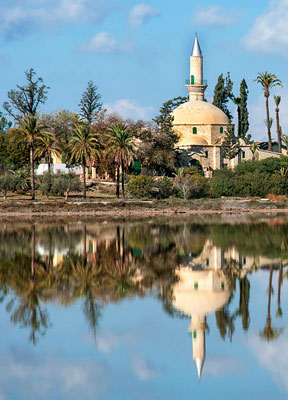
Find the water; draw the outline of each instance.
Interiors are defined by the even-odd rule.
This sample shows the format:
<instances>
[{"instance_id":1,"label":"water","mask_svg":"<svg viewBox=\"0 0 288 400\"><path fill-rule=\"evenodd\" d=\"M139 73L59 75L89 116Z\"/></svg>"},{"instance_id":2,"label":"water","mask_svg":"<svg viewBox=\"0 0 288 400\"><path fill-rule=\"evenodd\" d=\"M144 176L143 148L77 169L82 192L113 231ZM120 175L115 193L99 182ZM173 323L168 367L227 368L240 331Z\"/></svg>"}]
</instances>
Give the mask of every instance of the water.
<instances>
[{"instance_id":1,"label":"water","mask_svg":"<svg viewBox=\"0 0 288 400\"><path fill-rule=\"evenodd\" d=\"M288 395L287 279L288 247L288 220L283 218L243 221L232 220L227 222L186 220L170 221L166 219L118 224L114 223L92 223L46 224L38 223L0 224L0 399L126 399L188 399L192 398L235 399L287 399Z\"/></svg>"}]
</instances>

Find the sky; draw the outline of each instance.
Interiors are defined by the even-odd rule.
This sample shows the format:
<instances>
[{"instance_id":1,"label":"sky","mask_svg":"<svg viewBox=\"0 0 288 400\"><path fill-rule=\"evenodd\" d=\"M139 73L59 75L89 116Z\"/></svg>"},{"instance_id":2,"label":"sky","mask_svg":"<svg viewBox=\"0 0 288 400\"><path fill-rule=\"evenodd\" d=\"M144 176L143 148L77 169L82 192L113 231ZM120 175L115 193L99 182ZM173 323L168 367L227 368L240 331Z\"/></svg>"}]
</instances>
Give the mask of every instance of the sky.
<instances>
[{"instance_id":1,"label":"sky","mask_svg":"<svg viewBox=\"0 0 288 400\"><path fill-rule=\"evenodd\" d=\"M207 100L212 102L214 87L220 74L230 72L234 85L234 94L238 96L240 81L245 78L249 88L250 131L252 138L265 140L265 103L262 88L253 81L259 72L272 72L283 81L284 88L272 89L270 100L271 115L274 119L272 130L276 139L273 95L281 95L280 116L283 133L288 134L288 114L284 112L288 106L288 93L286 83L286 75L288 56L288 0L244 0L240 1L222 0L217 1L205 0L150 0L144 1L124 0L0 0L0 70L1 76L0 105L6 100L8 91L25 82L25 71L32 67L50 88L47 101L41 110L48 113L63 109L77 112L81 96L90 79L97 85L105 107L110 112L116 112L125 118L149 120L157 114L162 103L174 97L187 95L185 80L189 75L189 59L196 31L204 57L204 79L208 79Z\"/></svg>"}]
</instances>

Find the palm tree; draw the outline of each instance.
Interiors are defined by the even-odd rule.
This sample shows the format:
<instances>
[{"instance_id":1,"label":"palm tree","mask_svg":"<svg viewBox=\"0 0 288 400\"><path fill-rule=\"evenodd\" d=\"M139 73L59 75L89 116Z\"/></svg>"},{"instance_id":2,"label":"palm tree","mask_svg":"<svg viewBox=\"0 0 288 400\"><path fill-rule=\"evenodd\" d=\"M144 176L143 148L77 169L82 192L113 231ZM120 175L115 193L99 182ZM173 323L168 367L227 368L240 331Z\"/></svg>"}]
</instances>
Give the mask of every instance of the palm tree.
<instances>
[{"instance_id":1,"label":"palm tree","mask_svg":"<svg viewBox=\"0 0 288 400\"><path fill-rule=\"evenodd\" d=\"M51 171L52 155L54 154L58 156L62 155L61 154L61 149L59 144L57 143L55 135L52 132L44 131L40 135L35 138L35 156L42 158L47 157L48 171L49 175Z\"/></svg>"},{"instance_id":2,"label":"palm tree","mask_svg":"<svg viewBox=\"0 0 288 400\"><path fill-rule=\"evenodd\" d=\"M258 147L256 143L254 141L251 145L252 157L252 161L254 161L259 158L259 154L257 152Z\"/></svg>"},{"instance_id":3,"label":"palm tree","mask_svg":"<svg viewBox=\"0 0 288 400\"><path fill-rule=\"evenodd\" d=\"M283 152L282 151L281 140L281 132L279 118L279 105L281 101L281 96L274 96L274 99L276 107L275 109L276 115L277 131L278 143L279 153Z\"/></svg>"},{"instance_id":4,"label":"palm tree","mask_svg":"<svg viewBox=\"0 0 288 400\"><path fill-rule=\"evenodd\" d=\"M134 161L133 157L135 153L134 138L132 134L124 124L120 123L116 123L111 126L107 144L110 149L107 154L111 154L113 158L116 165L117 171L117 185L116 194L119 198L120 186L120 168L122 173L122 197L125 198L124 177L124 173L128 166Z\"/></svg>"},{"instance_id":5,"label":"palm tree","mask_svg":"<svg viewBox=\"0 0 288 400\"><path fill-rule=\"evenodd\" d=\"M34 165L35 153L34 155L35 147L35 141L37 137L40 137L41 133L47 128L42 124L40 123L38 117L34 115L26 115L23 119L19 121L18 126L12 130L15 134L19 135L18 139L22 139L27 142L30 150L30 163L31 189L31 199L35 201L35 193L34 172Z\"/></svg>"},{"instance_id":6,"label":"palm tree","mask_svg":"<svg viewBox=\"0 0 288 400\"><path fill-rule=\"evenodd\" d=\"M269 103L270 89L275 86L279 86L283 87L281 80L279 80L275 74L269 73L267 71L264 73L258 73L257 77L254 81L261 84L263 88L264 92L264 96L266 99L266 107L267 121L270 121L269 108ZM271 129L271 128L268 123L267 125L268 143L268 151L272 151Z\"/></svg>"},{"instance_id":7,"label":"palm tree","mask_svg":"<svg viewBox=\"0 0 288 400\"><path fill-rule=\"evenodd\" d=\"M276 313L277 317L282 317L283 313L282 314L281 303L281 286L283 282L283 263L281 260L280 265L278 277L278 288L277 305L277 311Z\"/></svg>"},{"instance_id":8,"label":"palm tree","mask_svg":"<svg viewBox=\"0 0 288 400\"><path fill-rule=\"evenodd\" d=\"M85 171L87 162L92 157L100 158L100 145L98 140L93 133L87 123L79 123L74 130L69 142L71 153L70 157L70 161L75 160L81 164L83 172L83 197L86 198L86 175Z\"/></svg>"}]
</instances>

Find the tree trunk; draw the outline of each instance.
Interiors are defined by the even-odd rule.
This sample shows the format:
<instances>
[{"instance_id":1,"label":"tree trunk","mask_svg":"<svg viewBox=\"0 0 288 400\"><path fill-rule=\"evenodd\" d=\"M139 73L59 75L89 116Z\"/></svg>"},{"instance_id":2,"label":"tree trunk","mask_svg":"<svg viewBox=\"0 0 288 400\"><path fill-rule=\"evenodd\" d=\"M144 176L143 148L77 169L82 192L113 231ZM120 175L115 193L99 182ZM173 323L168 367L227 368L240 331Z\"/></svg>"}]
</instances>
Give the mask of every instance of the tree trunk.
<instances>
[{"instance_id":1,"label":"tree trunk","mask_svg":"<svg viewBox=\"0 0 288 400\"><path fill-rule=\"evenodd\" d=\"M124 184L125 186L124 177L125 179L124 173L124 169L123 160L121 160L121 170L122 174L121 179L122 177L121 181L122 185L122 198L125 198L125 189Z\"/></svg>"},{"instance_id":2,"label":"tree trunk","mask_svg":"<svg viewBox=\"0 0 288 400\"><path fill-rule=\"evenodd\" d=\"M270 266L269 284L268 293L269 291L268 303L267 316L267 320L271 322L271 316L270 312L271 306L271 302L272 286L273 269L273 265L271 263Z\"/></svg>"},{"instance_id":3,"label":"tree trunk","mask_svg":"<svg viewBox=\"0 0 288 400\"><path fill-rule=\"evenodd\" d=\"M267 121L267 125L268 143L268 150L271 151L272 151L272 143L271 136L270 121L269 104L269 100L268 102L269 95L266 94L265 96L266 98L266 107Z\"/></svg>"},{"instance_id":4,"label":"tree trunk","mask_svg":"<svg viewBox=\"0 0 288 400\"><path fill-rule=\"evenodd\" d=\"M31 173L31 199L34 200L35 200L35 193L34 176L34 151L33 142L30 146L30 155Z\"/></svg>"},{"instance_id":5,"label":"tree trunk","mask_svg":"<svg viewBox=\"0 0 288 400\"><path fill-rule=\"evenodd\" d=\"M36 226L32 225L32 230L31 247L31 274L32 280L34 280L35 272L35 227Z\"/></svg>"},{"instance_id":6,"label":"tree trunk","mask_svg":"<svg viewBox=\"0 0 288 400\"><path fill-rule=\"evenodd\" d=\"M120 196L120 169L118 165L116 172L117 177L116 180L116 197L119 198Z\"/></svg>"},{"instance_id":7,"label":"tree trunk","mask_svg":"<svg viewBox=\"0 0 288 400\"><path fill-rule=\"evenodd\" d=\"M86 198L86 164L85 159L83 156L82 163L83 179L83 198Z\"/></svg>"},{"instance_id":8,"label":"tree trunk","mask_svg":"<svg viewBox=\"0 0 288 400\"><path fill-rule=\"evenodd\" d=\"M278 107L275 109L276 113L276 117L277 129L278 145L279 153L282 153L282 149L281 142L282 142L280 130L279 112L279 108Z\"/></svg>"}]
</instances>

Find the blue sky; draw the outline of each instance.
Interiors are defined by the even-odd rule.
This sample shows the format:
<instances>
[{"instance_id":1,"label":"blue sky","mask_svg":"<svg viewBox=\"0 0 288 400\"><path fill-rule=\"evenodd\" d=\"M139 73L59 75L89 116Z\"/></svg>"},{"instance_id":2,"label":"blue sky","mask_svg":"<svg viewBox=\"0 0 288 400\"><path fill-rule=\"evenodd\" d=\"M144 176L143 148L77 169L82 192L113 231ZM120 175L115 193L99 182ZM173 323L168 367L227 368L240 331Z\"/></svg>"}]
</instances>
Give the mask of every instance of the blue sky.
<instances>
[{"instance_id":1,"label":"blue sky","mask_svg":"<svg viewBox=\"0 0 288 400\"><path fill-rule=\"evenodd\" d=\"M124 117L149 119L155 115L164 101L177 96L187 94L184 83L189 73L189 57L193 43L195 31L197 31L204 56L204 72L209 84L206 94L207 99L211 100L215 84L220 73L230 71L236 96L243 76L247 81L250 92L249 104L250 114L250 133L257 139L266 139L264 122L265 114L263 92L253 81L258 72L267 71L275 73L284 82L284 89L274 89L271 98L271 110L274 117L273 94L282 95L282 111L288 108L288 94L286 88L286 80L288 40L288 0L245 0L234 2L227 0L214 1L204 0L200 1L182 0L175 1L159 0L142 1L127 0L0 0L0 67L2 80L0 94L1 104L6 99L7 91L24 82L24 72L32 66L50 88L48 100L42 111L51 112L66 108L76 112L81 95L90 79L98 85L106 109L120 113ZM284 133L288 133L288 116L282 112L281 121Z\"/></svg>"}]
</instances>

